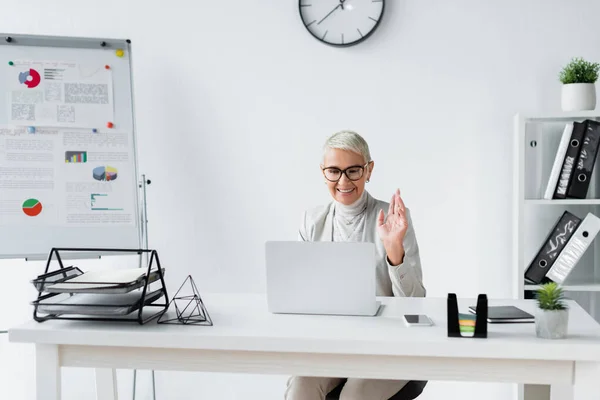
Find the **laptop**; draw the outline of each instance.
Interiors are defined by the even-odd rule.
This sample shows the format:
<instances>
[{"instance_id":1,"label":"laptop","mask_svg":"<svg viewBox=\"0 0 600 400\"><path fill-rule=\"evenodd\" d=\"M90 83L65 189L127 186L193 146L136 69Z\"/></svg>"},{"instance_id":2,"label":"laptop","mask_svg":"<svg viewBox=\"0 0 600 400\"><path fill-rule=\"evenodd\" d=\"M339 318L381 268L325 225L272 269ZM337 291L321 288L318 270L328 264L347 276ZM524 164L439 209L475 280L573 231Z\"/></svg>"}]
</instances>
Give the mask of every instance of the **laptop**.
<instances>
[{"instance_id":1,"label":"laptop","mask_svg":"<svg viewBox=\"0 0 600 400\"><path fill-rule=\"evenodd\" d=\"M315 242L293 241L269 241L265 243L266 261L266 278L268 310L273 313L366 316L375 316L381 304L376 300L376 252L374 243L362 242Z\"/></svg>"}]
</instances>

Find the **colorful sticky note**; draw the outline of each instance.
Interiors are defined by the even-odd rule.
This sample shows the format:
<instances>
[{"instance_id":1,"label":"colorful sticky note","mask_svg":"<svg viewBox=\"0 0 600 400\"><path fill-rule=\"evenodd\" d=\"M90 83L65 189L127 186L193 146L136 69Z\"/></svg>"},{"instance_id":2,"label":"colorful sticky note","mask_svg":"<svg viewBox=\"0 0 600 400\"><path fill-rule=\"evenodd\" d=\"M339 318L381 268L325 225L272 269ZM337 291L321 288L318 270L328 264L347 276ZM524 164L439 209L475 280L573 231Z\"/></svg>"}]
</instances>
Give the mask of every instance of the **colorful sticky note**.
<instances>
[{"instance_id":1,"label":"colorful sticky note","mask_svg":"<svg viewBox=\"0 0 600 400\"><path fill-rule=\"evenodd\" d=\"M476 321L476 315L469 313L459 313L459 329L462 337L472 337L474 336Z\"/></svg>"}]
</instances>

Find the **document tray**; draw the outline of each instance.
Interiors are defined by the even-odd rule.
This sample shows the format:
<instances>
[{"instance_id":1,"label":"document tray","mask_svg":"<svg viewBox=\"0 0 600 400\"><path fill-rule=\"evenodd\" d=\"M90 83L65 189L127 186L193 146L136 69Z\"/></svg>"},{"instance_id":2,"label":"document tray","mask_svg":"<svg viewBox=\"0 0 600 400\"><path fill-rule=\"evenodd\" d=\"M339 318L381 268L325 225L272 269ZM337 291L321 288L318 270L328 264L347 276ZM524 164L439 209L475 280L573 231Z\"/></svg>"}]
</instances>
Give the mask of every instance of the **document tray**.
<instances>
[{"instance_id":1,"label":"document tray","mask_svg":"<svg viewBox=\"0 0 600 400\"><path fill-rule=\"evenodd\" d=\"M39 276L31 282L39 293L45 291L46 287L49 286L66 281L76 276L82 275L83 273L79 268L71 266L59 269L52 272L43 274Z\"/></svg>"},{"instance_id":2,"label":"document tray","mask_svg":"<svg viewBox=\"0 0 600 400\"><path fill-rule=\"evenodd\" d=\"M49 294L31 303L38 306L38 311L42 313L55 315L66 314L88 315L111 316L127 315L139 309L142 304L142 292L132 292L127 294L115 295L89 294ZM163 294L162 288L146 294L144 305L147 305L159 299Z\"/></svg>"},{"instance_id":3,"label":"document tray","mask_svg":"<svg viewBox=\"0 0 600 400\"><path fill-rule=\"evenodd\" d=\"M112 282L109 280L101 281L90 279L86 279L86 274L73 275L67 279L60 282L48 282L44 287L44 291L48 293L77 293L100 294L124 294L143 287L146 283L146 272L139 267L140 275L137 279L127 282ZM148 284L153 283L160 279L160 275L157 269L148 274ZM164 277L165 270L163 267L161 271Z\"/></svg>"},{"instance_id":4,"label":"document tray","mask_svg":"<svg viewBox=\"0 0 600 400\"><path fill-rule=\"evenodd\" d=\"M137 249L77 248L51 248L44 273L32 281L38 292L37 299L31 303L34 307L33 315L34 321L41 322L52 320L102 321L120 322L135 322L141 325L159 317L167 311L169 302L166 286L164 280L164 270L161 265L157 251L150 249ZM73 252L122 253L137 254L140 267L126 268L106 268L90 270L84 273L78 268L71 266L65 269L60 252ZM141 267L143 254L147 254L147 267ZM58 263L59 268L50 268L54 257ZM154 289L149 286L160 284L160 288Z\"/></svg>"}]
</instances>

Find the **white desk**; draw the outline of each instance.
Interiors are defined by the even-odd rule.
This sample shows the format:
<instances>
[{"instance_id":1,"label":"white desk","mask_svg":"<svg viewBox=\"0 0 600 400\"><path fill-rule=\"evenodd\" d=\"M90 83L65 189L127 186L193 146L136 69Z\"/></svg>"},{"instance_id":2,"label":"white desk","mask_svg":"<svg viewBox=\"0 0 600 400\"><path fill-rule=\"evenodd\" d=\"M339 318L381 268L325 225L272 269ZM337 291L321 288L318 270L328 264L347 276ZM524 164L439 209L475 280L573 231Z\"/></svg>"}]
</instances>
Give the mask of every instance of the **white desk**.
<instances>
[{"instance_id":1,"label":"white desk","mask_svg":"<svg viewBox=\"0 0 600 400\"><path fill-rule=\"evenodd\" d=\"M98 391L99 399L116 399L114 368L298 375L427 380L487 381L548 385L553 384L572 385L574 400L597 400L600 376L600 326L574 302L570 302L570 338L565 340L542 340L535 337L534 324L488 325L488 339L448 338L446 332L446 298L381 298L385 306L380 317L350 317L273 315L266 312L266 300L262 295L207 295L203 297L214 323L213 327L199 326L158 325L154 322L145 325L70 321L31 322L9 330L9 341L36 344L38 399L60 400L60 366L96 368L97 380L104 380ZM403 313L423 313L433 317L436 327L405 327L400 317ZM532 301L498 301L490 300L490 304L513 304L533 313L535 305ZM466 311L467 306L475 304L474 300L459 300L459 311Z\"/></svg>"}]
</instances>

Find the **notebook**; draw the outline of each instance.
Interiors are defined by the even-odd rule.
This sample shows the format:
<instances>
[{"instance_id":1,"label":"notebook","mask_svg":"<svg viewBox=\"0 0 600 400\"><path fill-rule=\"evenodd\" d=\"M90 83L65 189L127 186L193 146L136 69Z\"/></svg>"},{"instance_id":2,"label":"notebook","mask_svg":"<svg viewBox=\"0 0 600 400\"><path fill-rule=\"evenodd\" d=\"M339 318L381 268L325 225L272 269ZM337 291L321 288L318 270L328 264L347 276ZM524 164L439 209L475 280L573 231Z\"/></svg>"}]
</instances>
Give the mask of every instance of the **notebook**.
<instances>
[{"instance_id":1,"label":"notebook","mask_svg":"<svg viewBox=\"0 0 600 400\"><path fill-rule=\"evenodd\" d=\"M513 306L488 306L488 323L527 323L534 322L535 320L534 316L524 311L517 307ZM470 306L468 310L472 313L476 313L476 306Z\"/></svg>"}]
</instances>

